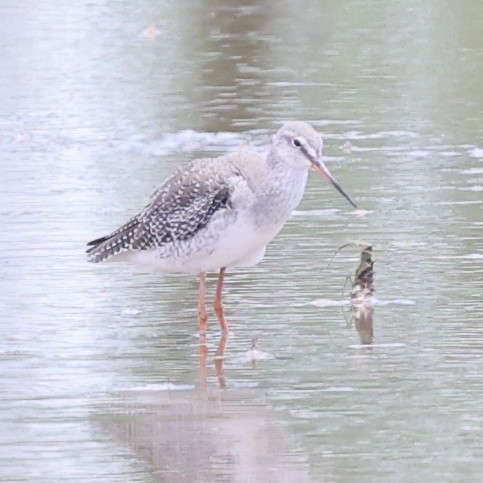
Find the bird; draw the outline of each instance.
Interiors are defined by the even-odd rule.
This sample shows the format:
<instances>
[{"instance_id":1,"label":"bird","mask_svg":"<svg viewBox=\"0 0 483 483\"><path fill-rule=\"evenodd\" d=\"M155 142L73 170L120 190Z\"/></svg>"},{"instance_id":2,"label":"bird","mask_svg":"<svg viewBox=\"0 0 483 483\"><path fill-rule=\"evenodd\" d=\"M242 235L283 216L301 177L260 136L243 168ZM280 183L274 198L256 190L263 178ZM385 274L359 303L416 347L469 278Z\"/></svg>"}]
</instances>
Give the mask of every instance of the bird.
<instances>
[{"instance_id":1,"label":"bird","mask_svg":"<svg viewBox=\"0 0 483 483\"><path fill-rule=\"evenodd\" d=\"M226 271L233 268L254 266L263 259L267 246L281 230L303 198L310 170L314 170L325 178L357 209L355 203L330 172L322 160L323 139L310 123L300 121L291 121L283 124L272 137L268 154L262 155L248 147L242 147L233 152L217 157L196 159L183 164L155 190L146 206L126 223L108 235L88 242L87 260L96 263L107 261L128 261L162 273L176 273L199 274L198 321L200 334L207 334L208 313L206 307L207 272L218 272L214 308L222 334L227 334L229 329L223 305L223 288Z\"/></svg>"}]
</instances>

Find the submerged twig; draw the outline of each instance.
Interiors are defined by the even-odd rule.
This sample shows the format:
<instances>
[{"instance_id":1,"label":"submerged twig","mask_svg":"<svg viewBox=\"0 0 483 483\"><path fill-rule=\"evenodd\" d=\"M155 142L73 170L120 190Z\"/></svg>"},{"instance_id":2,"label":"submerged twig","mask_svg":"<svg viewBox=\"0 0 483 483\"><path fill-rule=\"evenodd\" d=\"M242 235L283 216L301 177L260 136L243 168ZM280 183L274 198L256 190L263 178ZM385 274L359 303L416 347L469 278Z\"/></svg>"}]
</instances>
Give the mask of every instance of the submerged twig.
<instances>
[{"instance_id":1,"label":"submerged twig","mask_svg":"<svg viewBox=\"0 0 483 483\"><path fill-rule=\"evenodd\" d=\"M373 272L374 261L372 258L372 246L362 242L357 241L355 242L349 242L339 247L330 261L329 266L337 254L343 249L350 246L356 247L361 250L361 258L360 263L355 273L354 278L350 275L347 275L344 285L344 289L349 281L351 284L351 299L362 297L370 296L374 293L373 280Z\"/></svg>"},{"instance_id":2,"label":"submerged twig","mask_svg":"<svg viewBox=\"0 0 483 483\"><path fill-rule=\"evenodd\" d=\"M374 292L374 261L372 258L372 246L367 245L362 248L360 263L355 273L355 278L352 284L351 297L352 300L356 299L365 298L372 296Z\"/></svg>"},{"instance_id":3,"label":"submerged twig","mask_svg":"<svg viewBox=\"0 0 483 483\"><path fill-rule=\"evenodd\" d=\"M344 286L344 289L349 279L351 283L351 294L350 292L352 318L360 337L362 344L371 344L373 340L373 317L374 309L372 305L372 296L374 292L374 261L372 258L372 246L362 242L351 242L339 247L337 252L349 246L355 246L361 250L360 262L354 274L354 278L347 276Z\"/></svg>"}]
</instances>

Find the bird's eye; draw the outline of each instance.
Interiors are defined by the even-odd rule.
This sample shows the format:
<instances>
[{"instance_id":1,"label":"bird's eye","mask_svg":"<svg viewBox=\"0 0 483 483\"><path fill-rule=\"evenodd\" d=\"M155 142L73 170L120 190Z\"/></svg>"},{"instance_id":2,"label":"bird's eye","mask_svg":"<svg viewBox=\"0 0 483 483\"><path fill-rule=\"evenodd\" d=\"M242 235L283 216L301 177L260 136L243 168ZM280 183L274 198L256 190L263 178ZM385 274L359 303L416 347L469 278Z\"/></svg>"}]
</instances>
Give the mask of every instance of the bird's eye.
<instances>
[{"instance_id":1,"label":"bird's eye","mask_svg":"<svg viewBox=\"0 0 483 483\"><path fill-rule=\"evenodd\" d=\"M302 143L298 138L294 138L292 141L293 146L296 146L294 147L300 148L302 145Z\"/></svg>"}]
</instances>

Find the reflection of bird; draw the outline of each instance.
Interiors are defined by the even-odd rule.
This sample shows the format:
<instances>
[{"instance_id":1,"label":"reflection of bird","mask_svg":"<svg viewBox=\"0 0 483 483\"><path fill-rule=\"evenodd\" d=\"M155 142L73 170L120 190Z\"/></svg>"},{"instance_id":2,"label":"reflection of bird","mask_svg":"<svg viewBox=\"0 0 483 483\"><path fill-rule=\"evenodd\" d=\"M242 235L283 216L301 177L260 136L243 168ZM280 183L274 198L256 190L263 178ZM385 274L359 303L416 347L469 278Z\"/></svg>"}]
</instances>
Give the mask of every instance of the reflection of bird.
<instances>
[{"instance_id":1,"label":"reflection of bird","mask_svg":"<svg viewBox=\"0 0 483 483\"><path fill-rule=\"evenodd\" d=\"M309 172L312 168L328 179L337 190L355 207L354 203L333 177L321 160L323 143L321 137L309 124L302 122L289 122L282 126L272 139L271 149L265 158L247 149L216 158L195 160L182 166L157 189L148 205L128 222L107 236L91 241L87 253L90 261L99 262L109 259L126 260L151 267L163 272L201 273L198 305L199 328L203 334L207 328L207 314L205 306L206 271L219 271L214 308L223 332L228 330L222 303L222 289L226 268L255 265L263 258L267 245L278 233L303 197Z\"/></svg>"}]
</instances>

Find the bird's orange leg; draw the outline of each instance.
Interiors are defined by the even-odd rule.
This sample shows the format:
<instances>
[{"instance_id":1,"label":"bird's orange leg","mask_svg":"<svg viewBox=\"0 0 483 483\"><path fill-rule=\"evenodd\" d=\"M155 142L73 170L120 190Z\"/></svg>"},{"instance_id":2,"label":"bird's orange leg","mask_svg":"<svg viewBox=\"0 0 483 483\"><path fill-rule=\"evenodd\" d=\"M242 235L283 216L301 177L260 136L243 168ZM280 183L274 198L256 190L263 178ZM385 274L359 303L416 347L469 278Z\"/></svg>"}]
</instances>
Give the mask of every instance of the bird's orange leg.
<instances>
[{"instance_id":1,"label":"bird's orange leg","mask_svg":"<svg viewBox=\"0 0 483 483\"><path fill-rule=\"evenodd\" d=\"M201 272L200 277L200 282L198 302L198 313L199 329L201 334L205 335L207 331L207 325L208 317L205 300L206 300L206 272Z\"/></svg>"},{"instance_id":2,"label":"bird's orange leg","mask_svg":"<svg viewBox=\"0 0 483 483\"><path fill-rule=\"evenodd\" d=\"M228 333L228 325L224 315L224 311L222 299L223 286L226 269L226 267L222 267L220 270L217 284L215 300L214 301L214 308L219 321L221 330L224 334Z\"/></svg>"}]
</instances>

